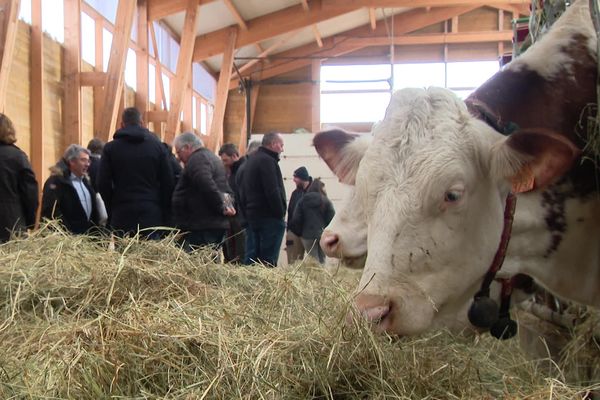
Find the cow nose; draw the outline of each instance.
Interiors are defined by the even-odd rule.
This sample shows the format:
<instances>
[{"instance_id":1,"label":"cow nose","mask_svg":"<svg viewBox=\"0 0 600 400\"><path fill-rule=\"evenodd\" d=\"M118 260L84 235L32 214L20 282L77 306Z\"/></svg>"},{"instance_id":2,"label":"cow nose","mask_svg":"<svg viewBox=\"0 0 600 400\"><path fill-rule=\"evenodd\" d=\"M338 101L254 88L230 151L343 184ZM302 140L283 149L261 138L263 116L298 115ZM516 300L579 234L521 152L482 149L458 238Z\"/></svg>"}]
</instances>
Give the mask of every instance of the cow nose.
<instances>
[{"instance_id":1,"label":"cow nose","mask_svg":"<svg viewBox=\"0 0 600 400\"><path fill-rule=\"evenodd\" d=\"M326 255L330 257L334 257L339 258L341 254L339 253L340 246L340 242L339 237L336 233L325 230L321 236L320 245Z\"/></svg>"},{"instance_id":2,"label":"cow nose","mask_svg":"<svg viewBox=\"0 0 600 400\"><path fill-rule=\"evenodd\" d=\"M360 293L355 299L355 307L363 318L367 321L374 324L380 325L386 317L390 314L391 308L391 303L389 299L380 295L368 294Z\"/></svg>"}]
</instances>

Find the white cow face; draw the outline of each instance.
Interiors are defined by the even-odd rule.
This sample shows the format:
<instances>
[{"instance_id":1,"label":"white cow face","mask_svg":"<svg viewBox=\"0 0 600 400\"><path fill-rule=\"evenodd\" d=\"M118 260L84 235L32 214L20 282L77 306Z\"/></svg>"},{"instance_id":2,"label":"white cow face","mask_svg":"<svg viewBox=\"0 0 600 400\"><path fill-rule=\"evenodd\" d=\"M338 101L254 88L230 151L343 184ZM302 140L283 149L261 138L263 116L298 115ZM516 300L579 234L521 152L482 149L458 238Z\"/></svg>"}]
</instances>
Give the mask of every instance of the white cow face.
<instances>
[{"instance_id":1,"label":"white cow face","mask_svg":"<svg viewBox=\"0 0 600 400\"><path fill-rule=\"evenodd\" d=\"M367 258L355 301L359 311L380 330L402 335L416 334L447 323L442 316L457 312L448 308L466 304L477 289L497 250L503 226L504 201L511 187L509 180L532 181L535 186L546 184L550 178L564 172L567 162L544 162L548 155L570 161L576 151L550 134L526 132L507 139L470 115L463 102L444 89L431 88L426 90L406 89L394 94L383 121L375 128L373 141L360 158L349 168L343 149L351 142L338 131L316 135L314 147L344 182L355 183L354 199L347 207L357 210L367 228ZM323 248L328 249L331 235L336 235L338 244L353 243L352 238L363 241L365 236L355 237L356 227L336 215L321 242ZM347 210L337 212L343 216Z\"/></svg>"}]
</instances>

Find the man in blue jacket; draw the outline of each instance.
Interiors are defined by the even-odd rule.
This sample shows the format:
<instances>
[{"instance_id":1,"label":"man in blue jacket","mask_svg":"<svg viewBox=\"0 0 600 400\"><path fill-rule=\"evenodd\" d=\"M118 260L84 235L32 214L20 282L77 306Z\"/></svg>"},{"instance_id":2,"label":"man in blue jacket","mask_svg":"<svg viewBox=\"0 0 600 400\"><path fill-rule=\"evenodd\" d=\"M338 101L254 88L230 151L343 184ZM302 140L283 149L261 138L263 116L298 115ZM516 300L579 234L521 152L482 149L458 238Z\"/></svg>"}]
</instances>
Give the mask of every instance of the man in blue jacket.
<instances>
[{"instance_id":1,"label":"man in blue jacket","mask_svg":"<svg viewBox=\"0 0 600 400\"><path fill-rule=\"evenodd\" d=\"M285 231L286 196L281 171L278 164L280 155L283 151L284 145L282 135L278 133L267 133L262 140L262 144L255 153L249 156L243 167L244 171L241 177L239 191L241 207L246 218L254 243L246 243L247 251L253 252L249 247L253 246L256 262L262 262L271 266L277 266L278 259L282 241Z\"/></svg>"},{"instance_id":2,"label":"man in blue jacket","mask_svg":"<svg viewBox=\"0 0 600 400\"><path fill-rule=\"evenodd\" d=\"M144 229L143 235L152 238L159 238L157 230L147 228L166 226L170 223L171 198L174 187L174 176L167 151L157 136L142 126L142 116L136 108L128 108L123 111L121 128L114 133L113 140L107 143L104 147L98 174L98 187L107 209L109 217L109 224L115 233L122 235L136 234L139 230Z\"/></svg>"}]
</instances>

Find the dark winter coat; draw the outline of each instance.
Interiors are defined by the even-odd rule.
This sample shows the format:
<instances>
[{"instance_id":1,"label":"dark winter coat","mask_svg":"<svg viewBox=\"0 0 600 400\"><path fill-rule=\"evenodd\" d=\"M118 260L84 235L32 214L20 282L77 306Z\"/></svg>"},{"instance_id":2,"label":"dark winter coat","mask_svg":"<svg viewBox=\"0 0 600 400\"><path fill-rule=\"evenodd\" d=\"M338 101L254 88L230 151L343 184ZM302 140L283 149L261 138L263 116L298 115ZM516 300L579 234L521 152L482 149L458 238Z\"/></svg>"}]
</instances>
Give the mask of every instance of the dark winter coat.
<instances>
[{"instance_id":1,"label":"dark winter coat","mask_svg":"<svg viewBox=\"0 0 600 400\"><path fill-rule=\"evenodd\" d=\"M312 182L312 178L309 178L309 185L306 186L306 188L296 188L292 193L288 204L287 215L287 229L291 231L298 236L300 236L300 230L293 225L293 217L295 209L299 201L304 195L307 189Z\"/></svg>"},{"instance_id":2,"label":"dark winter coat","mask_svg":"<svg viewBox=\"0 0 600 400\"><path fill-rule=\"evenodd\" d=\"M13 144L0 143L0 242L4 242L10 239L10 231L21 232L28 228L32 228L35 222L35 217L38 204L38 185L35 176L28 159L25 153Z\"/></svg>"},{"instance_id":3,"label":"dark winter coat","mask_svg":"<svg viewBox=\"0 0 600 400\"><path fill-rule=\"evenodd\" d=\"M174 187L174 176L168 153L159 139L153 133L140 126L131 125L121 128L114 134L113 139L104 146L98 177L98 187L106 206L109 217L109 225L117 231L134 232L139 228L144 228L167 225L170 221L171 198Z\"/></svg>"},{"instance_id":4,"label":"dark winter coat","mask_svg":"<svg viewBox=\"0 0 600 400\"><path fill-rule=\"evenodd\" d=\"M324 229L331 221L336 213L330 200L325 196L317 192L308 192L299 201L294 212L293 221L293 226L298 229L298 232L293 232L305 239L319 239Z\"/></svg>"},{"instance_id":5,"label":"dark winter coat","mask_svg":"<svg viewBox=\"0 0 600 400\"><path fill-rule=\"evenodd\" d=\"M71 173L64 161L61 161L51 168L51 176L46 180L43 189L41 217L49 219L59 219L68 231L77 234L89 233L90 230L98 225L99 218L96 198L96 194L87 176L83 178L83 183L89 192L92 208L90 219L88 219L75 188L70 179Z\"/></svg>"},{"instance_id":6,"label":"dark winter coat","mask_svg":"<svg viewBox=\"0 0 600 400\"><path fill-rule=\"evenodd\" d=\"M279 160L279 154L261 146L257 151L250 155L243 166L243 172L237 181L239 185L240 202L244 212L245 217L249 221L265 218L274 218L283 220L286 212L286 198L282 175L278 164Z\"/></svg>"},{"instance_id":7,"label":"dark winter coat","mask_svg":"<svg viewBox=\"0 0 600 400\"><path fill-rule=\"evenodd\" d=\"M219 157L203 146L192 153L185 166L173 195L172 203L175 226L183 230L227 229L229 225L228 218L224 214L224 193L234 196L227 182L224 166Z\"/></svg>"},{"instance_id":8,"label":"dark winter coat","mask_svg":"<svg viewBox=\"0 0 600 400\"><path fill-rule=\"evenodd\" d=\"M91 154L90 157L90 165L89 165L87 173L89 177L91 185L97 193L98 190L97 183L97 179L100 166L101 158L101 156L97 154Z\"/></svg>"}]
</instances>

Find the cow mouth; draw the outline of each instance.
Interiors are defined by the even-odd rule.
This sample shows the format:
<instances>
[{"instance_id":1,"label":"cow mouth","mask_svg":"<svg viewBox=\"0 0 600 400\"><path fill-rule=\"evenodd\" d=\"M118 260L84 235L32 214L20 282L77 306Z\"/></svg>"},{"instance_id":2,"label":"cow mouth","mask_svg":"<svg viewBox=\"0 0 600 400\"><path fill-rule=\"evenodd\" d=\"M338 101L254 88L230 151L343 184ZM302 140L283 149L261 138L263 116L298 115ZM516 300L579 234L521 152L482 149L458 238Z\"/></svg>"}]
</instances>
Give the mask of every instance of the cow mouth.
<instances>
[{"instance_id":1,"label":"cow mouth","mask_svg":"<svg viewBox=\"0 0 600 400\"><path fill-rule=\"evenodd\" d=\"M350 257L349 256L345 256L341 258L341 262L347 267L353 269L363 269L365 265L367 256L368 255L364 254L362 255Z\"/></svg>"}]
</instances>

